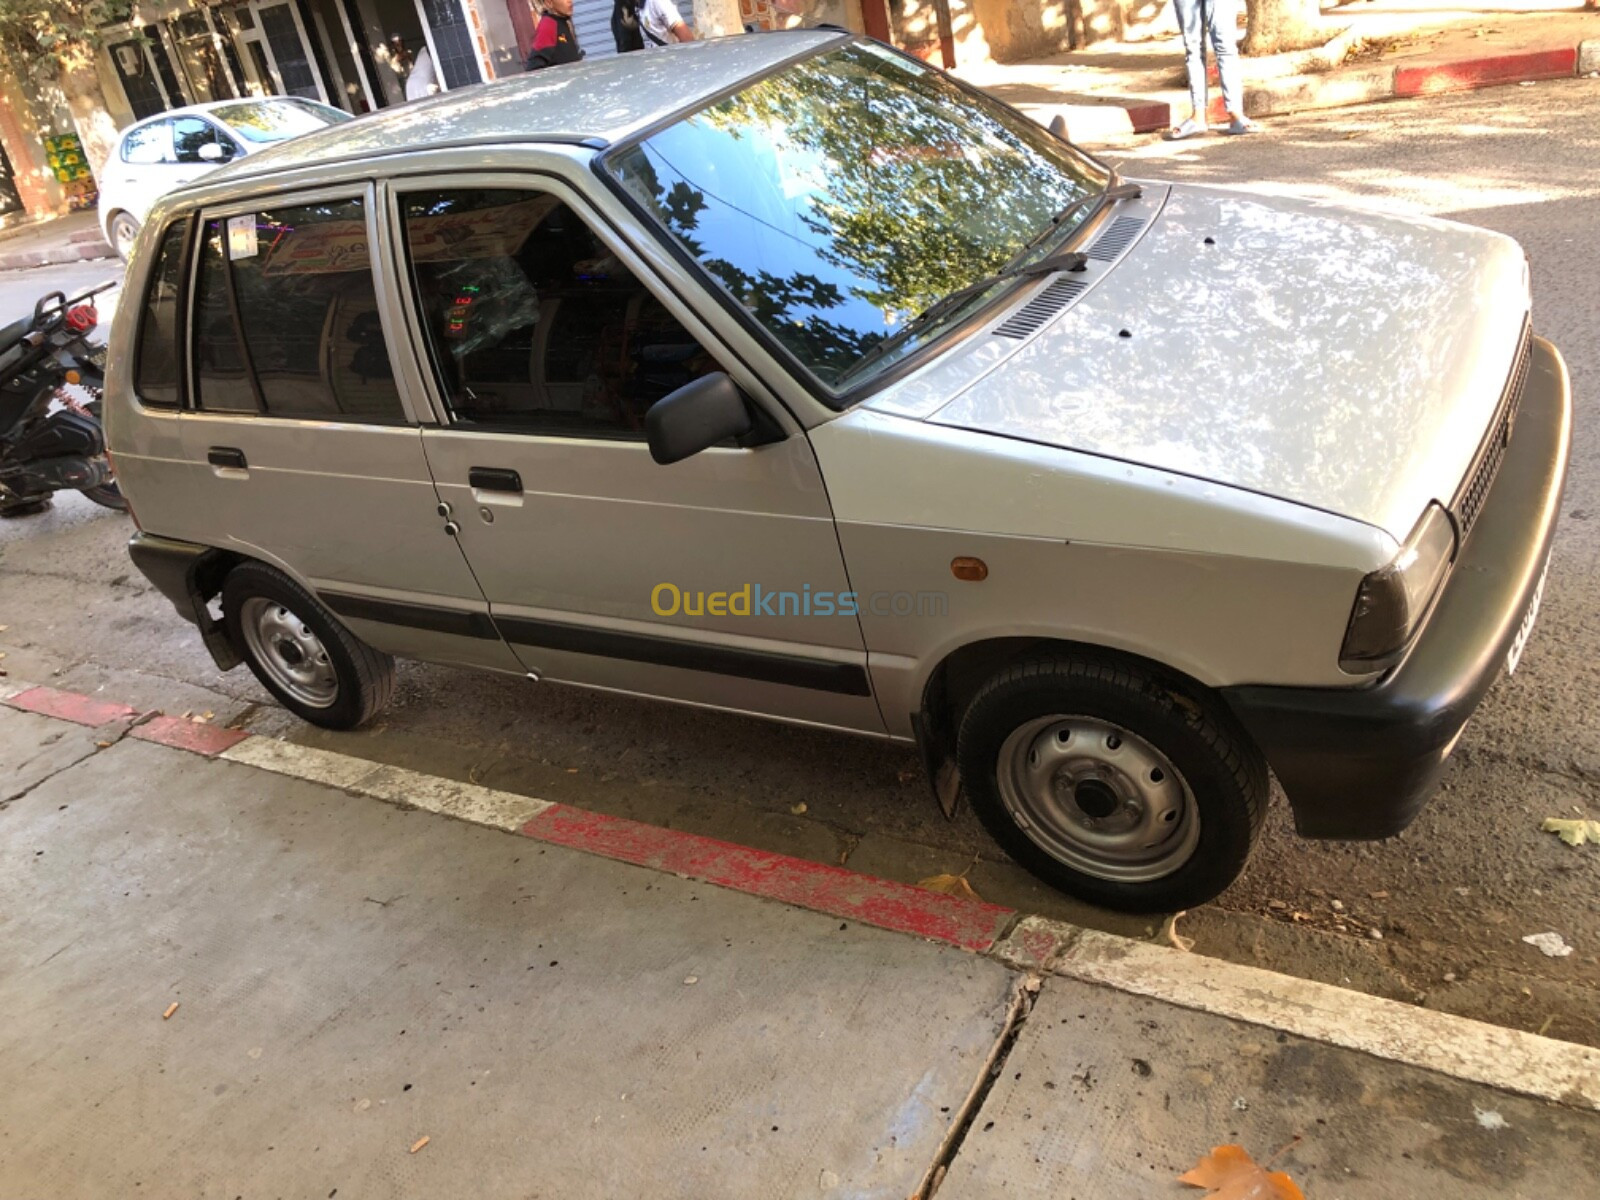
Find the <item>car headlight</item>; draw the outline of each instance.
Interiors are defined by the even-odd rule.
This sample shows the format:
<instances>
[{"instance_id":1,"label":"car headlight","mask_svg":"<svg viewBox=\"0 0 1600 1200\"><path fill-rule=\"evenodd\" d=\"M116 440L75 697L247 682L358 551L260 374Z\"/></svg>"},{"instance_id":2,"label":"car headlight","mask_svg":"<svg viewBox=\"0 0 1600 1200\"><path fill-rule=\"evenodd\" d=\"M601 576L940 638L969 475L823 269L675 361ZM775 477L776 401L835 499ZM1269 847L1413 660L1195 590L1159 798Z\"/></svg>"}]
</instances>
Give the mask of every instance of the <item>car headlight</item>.
<instances>
[{"instance_id":1,"label":"car headlight","mask_svg":"<svg viewBox=\"0 0 1600 1200\"><path fill-rule=\"evenodd\" d=\"M1429 507L1392 562L1364 578L1358 590L1341 652L1340 666L1345 670L1356 673L1371 673L1386 668L1405 649L1433 603L1455 554L1456 538L1453 522L1442 507L1435 503Z\"/></svg>"}]
</instances>

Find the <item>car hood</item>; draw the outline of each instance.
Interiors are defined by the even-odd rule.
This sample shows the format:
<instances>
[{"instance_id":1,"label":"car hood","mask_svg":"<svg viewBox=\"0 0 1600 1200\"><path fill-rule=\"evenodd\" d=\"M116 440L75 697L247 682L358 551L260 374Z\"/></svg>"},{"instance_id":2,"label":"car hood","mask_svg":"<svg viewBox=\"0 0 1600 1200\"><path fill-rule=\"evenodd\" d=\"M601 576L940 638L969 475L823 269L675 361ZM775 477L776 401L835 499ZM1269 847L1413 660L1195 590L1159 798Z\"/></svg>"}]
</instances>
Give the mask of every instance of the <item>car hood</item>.
<instances>
[{"instance_id":1,"label":"car hood","mask_svg":"<svg viewBox=\"0 0 1600 1200\"><path fill-rule=\"evenodd\" d=\"M1067 310L999 364L926 418L934 423L1054 445L1202 478L1349 516L1405 539L1430 499L1449 503L1475 454L1507 381L1529 307L1526 258L1510 238L1453 223L1177 185L1142 237Z\"/></svg>"}]
</instances>

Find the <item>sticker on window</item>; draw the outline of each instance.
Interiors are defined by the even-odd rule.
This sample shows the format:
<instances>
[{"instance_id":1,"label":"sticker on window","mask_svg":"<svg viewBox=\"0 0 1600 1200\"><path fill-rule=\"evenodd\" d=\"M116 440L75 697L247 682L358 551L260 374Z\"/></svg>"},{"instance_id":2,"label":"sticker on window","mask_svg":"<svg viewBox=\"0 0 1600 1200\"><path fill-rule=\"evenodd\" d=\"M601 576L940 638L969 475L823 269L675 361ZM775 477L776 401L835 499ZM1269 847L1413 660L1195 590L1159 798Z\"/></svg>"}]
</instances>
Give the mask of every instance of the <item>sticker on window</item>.
<instances>
[{"instance_id":1,"label":"sticker on window","mask_svg":"<svg viewBox=\"0 0 1600 1200\"><path fill-rule=\"evenodd\" d=\"M258 255L257 219L255 214L247 214L230 218L227 223L229 255L230 260L254 257Z\"/></svg>"}]
</instances>

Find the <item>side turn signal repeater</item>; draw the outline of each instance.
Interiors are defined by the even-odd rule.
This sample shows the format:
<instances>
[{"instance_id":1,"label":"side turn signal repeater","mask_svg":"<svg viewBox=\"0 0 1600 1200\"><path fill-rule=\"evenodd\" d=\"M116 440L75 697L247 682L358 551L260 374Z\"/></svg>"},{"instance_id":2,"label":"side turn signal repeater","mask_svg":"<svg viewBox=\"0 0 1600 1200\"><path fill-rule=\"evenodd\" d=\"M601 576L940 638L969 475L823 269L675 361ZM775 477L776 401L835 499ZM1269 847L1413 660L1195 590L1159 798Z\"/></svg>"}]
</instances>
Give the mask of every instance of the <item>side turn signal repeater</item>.
<instances>
[{"instance_id":1,"label":"side turn signal repeater","mask_svg":"<svg viewBox=\"0 0 1600 1200\"><path fill-rule=\"evenodd\" d=\"M959 580L973 582L979 582L985 580L988 575L988 567L984 561L975 557L960 556L953 559L951 563L951 569L954 576Z\"/></svg>"}]
</instances>

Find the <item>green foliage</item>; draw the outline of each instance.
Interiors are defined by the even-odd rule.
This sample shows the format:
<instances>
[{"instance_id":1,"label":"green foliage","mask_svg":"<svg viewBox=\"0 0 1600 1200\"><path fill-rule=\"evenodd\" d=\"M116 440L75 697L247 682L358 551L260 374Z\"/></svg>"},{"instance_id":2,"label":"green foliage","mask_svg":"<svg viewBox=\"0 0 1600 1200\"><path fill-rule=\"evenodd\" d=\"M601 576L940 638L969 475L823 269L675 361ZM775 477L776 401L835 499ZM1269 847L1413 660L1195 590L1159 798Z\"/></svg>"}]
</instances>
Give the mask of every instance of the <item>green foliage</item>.
<instances>
[{"instance_id":1,"label":"green foliage","mask_svg":"<svg viewBox=\"0 0 1600 1200\"><path fill-rule=\"evenodd\" d=\"M128 19L134 10L131 0L33 0L0 0L0 44L13 70L31 77L33 83L53 82L60 71L85 65L102 40L102 28Z\"/></svg>"}]
</instances>

